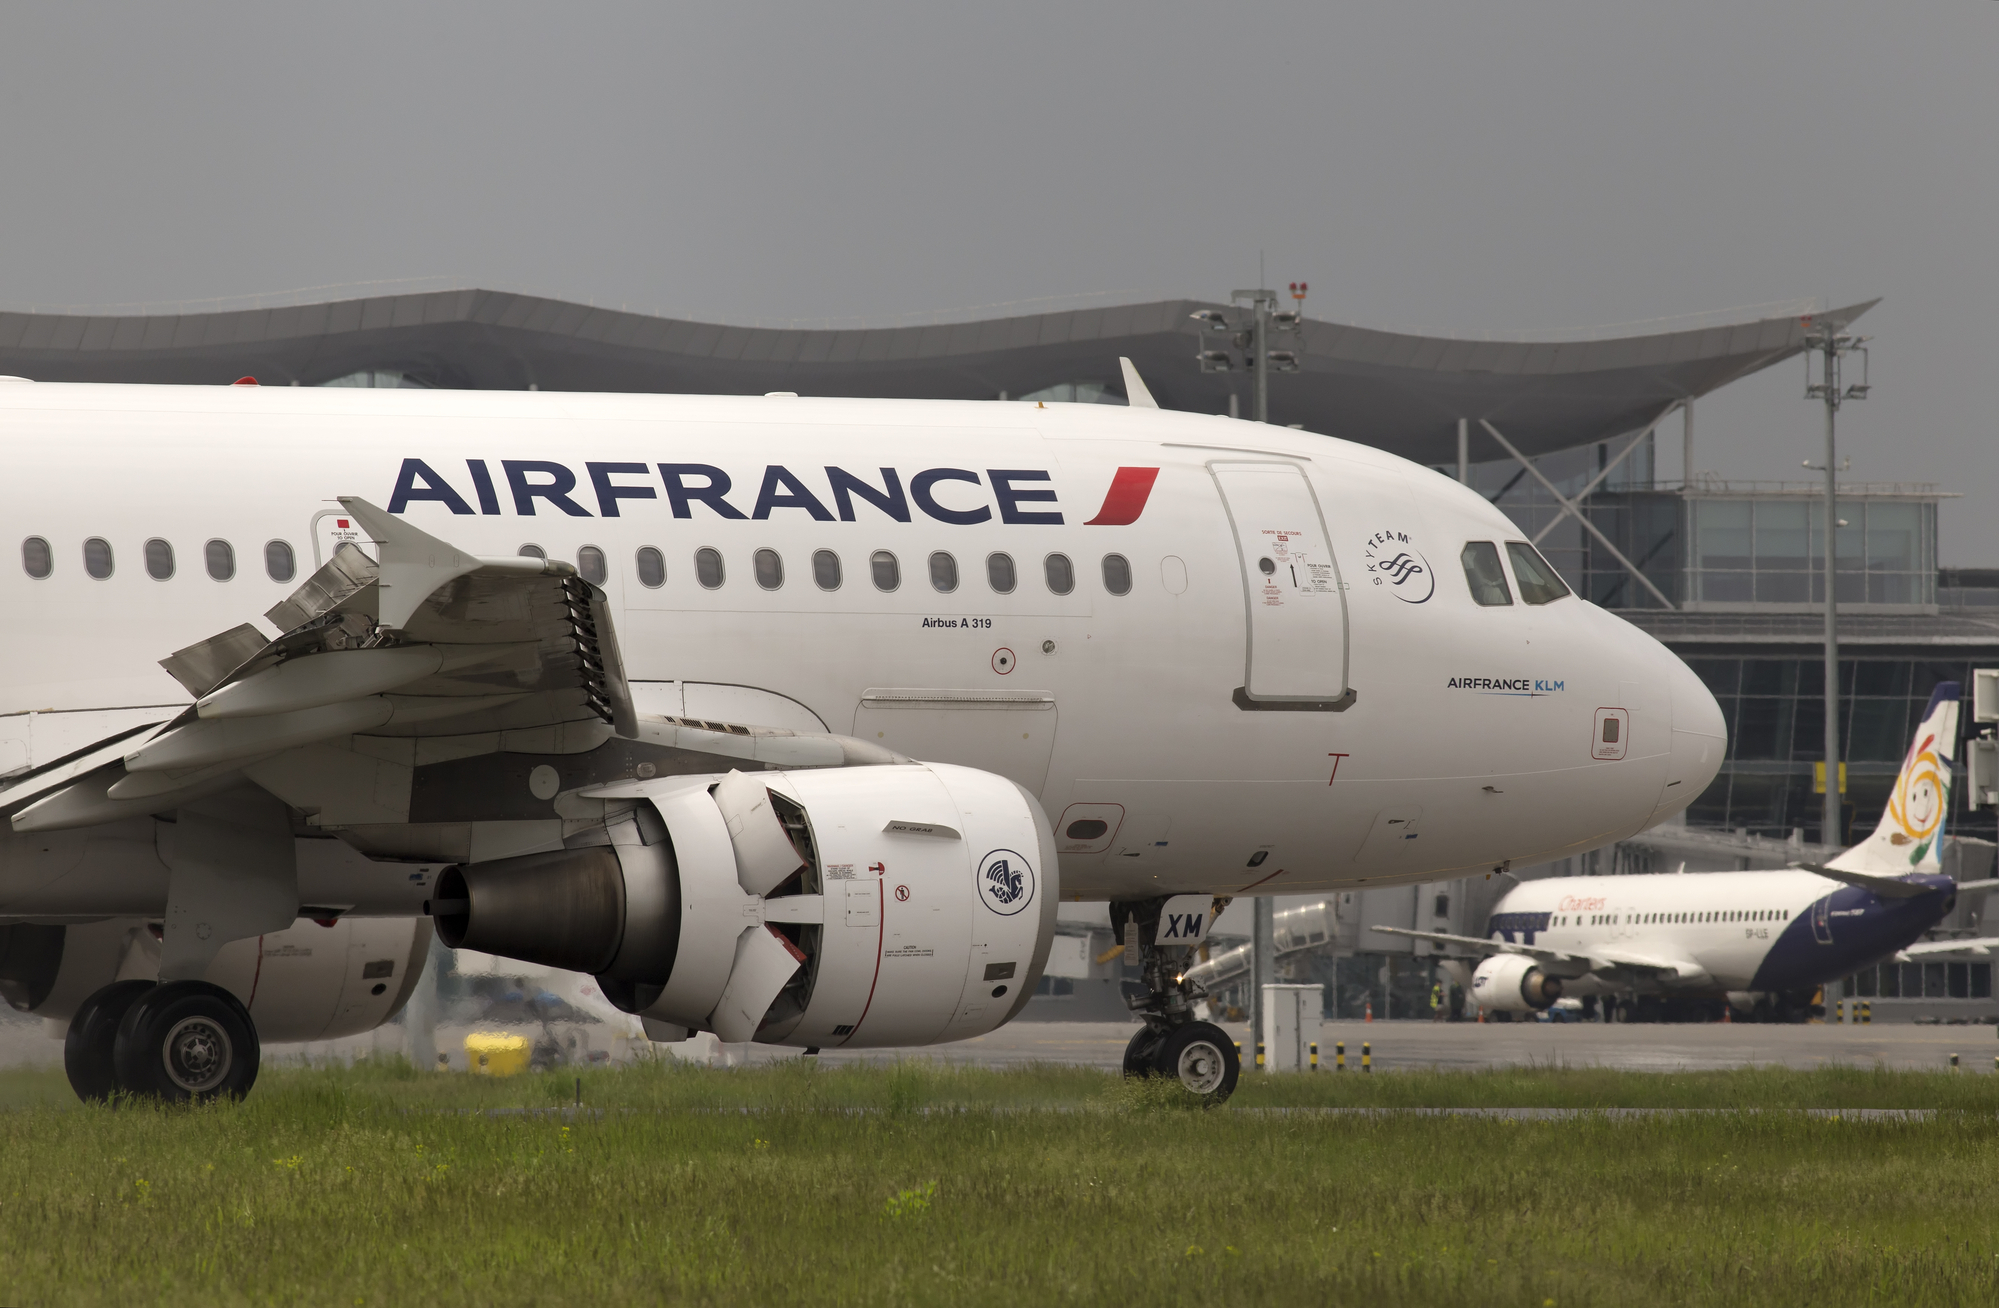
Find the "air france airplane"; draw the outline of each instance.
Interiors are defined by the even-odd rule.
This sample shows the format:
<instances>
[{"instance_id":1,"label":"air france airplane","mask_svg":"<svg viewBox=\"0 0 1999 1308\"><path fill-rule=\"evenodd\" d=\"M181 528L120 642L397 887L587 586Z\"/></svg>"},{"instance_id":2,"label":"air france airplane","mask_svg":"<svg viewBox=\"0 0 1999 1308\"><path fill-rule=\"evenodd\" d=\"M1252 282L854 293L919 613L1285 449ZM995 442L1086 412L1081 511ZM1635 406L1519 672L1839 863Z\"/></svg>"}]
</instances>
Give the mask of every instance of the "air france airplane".
<instances>
[{"instance_id":1,"label":"air france airplane","mask_svg":"<svg viewBox=\"0 0 1999 1308\"><path fill-rule=\"evenodd\" d=\"M1134 407L759 397L0 384L10 475L0 495L20 556L0 577L13 620L1 649L0 987L15 1006L66 1023L65 1062L78 1093L184 1097L247 1092L260 1044L369 1029L401 1007L430 940L587 973L662 1041L696 1032L803 1048L909 1045L976 1037L1018 1014L1045 966L1058 898L1105 901L1135 935L1149 985L1133 1060L1207 1097L1227 1094L1239 1070L1231 1041L1194 1016L1184 959L1228 896L1425 880L1598 848L1682 810L1718 770L1726 731L1703 683L1653 638L1578 597L1484 498L1422 466L1346 441L1156 408L1132 373Z\"/></svg>"},{"instance_id":2,"label":"air france airplane","mask_svg":"<svg viewBox=\"0 0 1999 1308\"><path fill-rule=\"evenodd\" d=\"M1373 930L1428 940L1482 960L1470 976L1470 993L1482 1008L1503 1013L1545 1010L1561 997L1613 996L1720 997L1747 1011L1779 1016L1803 1014L1818 987L1881 960L1989 950L1999 939L1913 943L1953 909L1958 891L1999 886L1999 879L1959 883L1941 872L1939 854L1949 805L1951 756L1955 749L1960 703L1958 682L1936 686L1874 834L1824 865L1797 865L1794 870L1542 879L1509 892L1490 916L1486 940L1378 926Z\"/></svg>"}]
</instances>

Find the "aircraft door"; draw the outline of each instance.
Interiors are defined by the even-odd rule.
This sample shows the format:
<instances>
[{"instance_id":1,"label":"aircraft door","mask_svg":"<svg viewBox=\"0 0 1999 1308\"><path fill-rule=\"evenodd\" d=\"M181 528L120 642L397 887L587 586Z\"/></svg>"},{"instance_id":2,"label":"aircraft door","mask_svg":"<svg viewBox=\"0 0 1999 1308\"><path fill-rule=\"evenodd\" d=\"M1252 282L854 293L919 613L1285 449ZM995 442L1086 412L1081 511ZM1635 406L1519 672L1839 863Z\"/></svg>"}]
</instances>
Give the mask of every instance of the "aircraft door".
<instances>
[{"instance_id":1,"label":"aircraft door","mask_svg":"<svg viewBox=\"0 0 1999 1308\"><path fill-rule=\"evenodd\" d=\"M1822 945L1831 945L1833 941L1830 925L1830 910L1831 896L1828 895L1815 902L1811 908L1811 919L1815 941Z\"/></svg>"},{"instance_id":2,"label":"aircraft door","mask_svg":"<svg viewBox=\"0 0 1999 1308\"><path fill-rule=\"evenodd\" d=\"M1237 703L1263 702L1278 706L1344 708L1348 700L1346 608L1342 584L1316 497L1300 466L1278 462L1217 462L1209 465L1223 498L1239 552L1246 593L1248 655L1244 686L1236 692Z\"/></svg>"}]
</instances>

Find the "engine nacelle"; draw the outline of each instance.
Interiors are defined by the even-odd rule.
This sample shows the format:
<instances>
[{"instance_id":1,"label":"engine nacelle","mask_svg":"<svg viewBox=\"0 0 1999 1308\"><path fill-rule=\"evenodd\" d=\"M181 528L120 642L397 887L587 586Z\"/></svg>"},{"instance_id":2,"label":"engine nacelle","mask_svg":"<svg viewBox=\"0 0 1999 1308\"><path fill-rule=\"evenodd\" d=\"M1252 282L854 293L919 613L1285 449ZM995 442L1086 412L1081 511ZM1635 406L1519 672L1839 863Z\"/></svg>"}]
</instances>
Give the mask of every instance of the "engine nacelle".
<instances>
[{"instance_id":1,"label":"engine nacelle","mask_svg":"<svg viewBox=\"0 0 1999 1308\"><path fill-rule=\"evenodd\" d=\"M342 918L326 924L301 919L285 930L223 945L203 977L233 992L248 1008L263 1042L285 1042L330 1039L369 1031L395 1017L409 997L426 959L432 932L426 918ZM147 920L125 918L62 926L23 924L0 927L0 994L17 1010L66 1021L88 995L117 979L151 979L158 974L159 942Z\"/></svg>"},{"instance_id":2,"label":"engine nacelle","mask_svg":"<svg viewBox=\"0 0 1999 1308\"><path fill-rule=\"evenodd\" d=\"M1481 962L1472 977L1471 992L1474 1002L1488 1010L1515 1012L1548 1010L1561 996L1563 983L1561 978L1549 975L1531 958L1516 953L1491 956Z\"/></svg>"},{"instance_id":3,"label":"engine nacelle","mask_svg":"<svg viewBox=\"0 0 1999 1308\"><path fill-rule=\"evenodd\" d=\"M612 1001L657 1023L714 1032L723 1039L811 1047L912 1045L968 1038L994 1029L1019 1012L1038 984L1051 944L1059 891L1052 830L1034 797L1004 777L942 764L745 773L625 783L595 793L634 804L594 845L452 868L439 879L431 909L445 944L594 973Z\"/></svg>"}]
</instances>

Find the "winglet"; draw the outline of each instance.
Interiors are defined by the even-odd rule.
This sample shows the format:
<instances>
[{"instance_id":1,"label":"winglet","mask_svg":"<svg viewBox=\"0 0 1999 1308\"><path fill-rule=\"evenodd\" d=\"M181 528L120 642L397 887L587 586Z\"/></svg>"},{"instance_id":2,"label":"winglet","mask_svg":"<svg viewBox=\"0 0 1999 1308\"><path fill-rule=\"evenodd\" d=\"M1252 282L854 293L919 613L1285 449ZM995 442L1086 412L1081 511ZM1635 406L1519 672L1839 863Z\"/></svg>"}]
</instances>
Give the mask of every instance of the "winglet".
<instances>
[{"instance_id":1,"label":"winglet","mask_svg":"<svg viewBox=\"0 0 1999 1308\"><path fill-rule=\"evenodd\" d=\"M338 500L379 545L379 625L401 629L426 599L442 586L481 567L484 561L424 532L402 518L387 513L361 498L342 496Z\"/></svg>"},{"instance_id":2,"label":"winglet","mask_svg":"<svg viewBox=\"0 0 1999 1308\"><path fill-rule=\"evenodd\" d=\"M1127 394L1127 402L1130 407L1141 407L1157 409L1160 407L1141 378L1135 366L1129 358L1120 356L1119 360Z\"/></svg>"}]
</instances>

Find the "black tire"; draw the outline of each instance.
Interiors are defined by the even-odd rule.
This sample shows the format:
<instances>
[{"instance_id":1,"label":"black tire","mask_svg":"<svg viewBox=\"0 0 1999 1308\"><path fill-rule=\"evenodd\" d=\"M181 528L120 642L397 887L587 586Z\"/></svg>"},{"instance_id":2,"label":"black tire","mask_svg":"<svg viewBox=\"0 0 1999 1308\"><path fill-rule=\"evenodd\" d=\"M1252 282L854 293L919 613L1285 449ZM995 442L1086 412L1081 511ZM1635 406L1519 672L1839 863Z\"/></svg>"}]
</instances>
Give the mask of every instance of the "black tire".
<instances>
[{"instance_id":1,"label":"black tire","mask_svg":"<svg viewBox=\"0 0 1999 1308\"><path fill-rule=\"evenodd\" d=\"M1154 1055L1155 1074L1176 1080L1189 1092L1214 1105L1226 1101L1237 1086L1241 1068L1240 1057L1231 1038L1220 1027L1204 1022L1194 1022L1176 1028L1167 1034Z\"/></svg>"},{"instance_id":2,"label":"black tire","mask_svg":"<svg viewBox=\"0 0 1999 1308\"><path fill-rule=\"evenodd\" d=\"M1140 1029L1129 1042L1123 1058L1122 1071L1127 1079L1159 1075L1155 1057L1164 1037L1148 1026Z\"/></svg>"},{"instance_id":3,"label":"black tire","mask_svg":"<svg viewBox=\"0 0 1999 1308\"><path fill-rule=\"evenodd\" d=\"M123 1018L137 998L154 987L154 981L129 980L102 987L84 1000L71 1020L65 1039L64 1060L66 1073L74 1092L86 1102L104 1102L119 1088L113 1061L115 1038Z\"/></svg>"},{"instance_id":4,"label":"black tire","mask_svg":"<svg viewBox=\"0 0 1999 1308\"><path fill-rule=\"evenodd\" d=\"M114 1043L113 1063L121 1090L170 1102L226 1096L240 1099L253 1087L260 1066L260 1046L253 1022L244 1006L228 991L207 982L190 980L161 984L139 998L125 1014Z\"/></svg>"}]
</instances>

